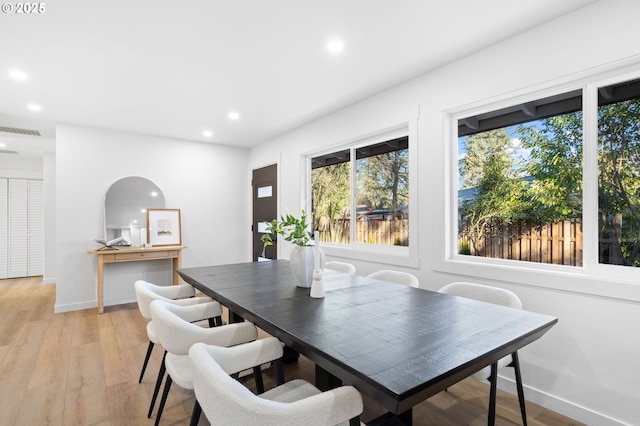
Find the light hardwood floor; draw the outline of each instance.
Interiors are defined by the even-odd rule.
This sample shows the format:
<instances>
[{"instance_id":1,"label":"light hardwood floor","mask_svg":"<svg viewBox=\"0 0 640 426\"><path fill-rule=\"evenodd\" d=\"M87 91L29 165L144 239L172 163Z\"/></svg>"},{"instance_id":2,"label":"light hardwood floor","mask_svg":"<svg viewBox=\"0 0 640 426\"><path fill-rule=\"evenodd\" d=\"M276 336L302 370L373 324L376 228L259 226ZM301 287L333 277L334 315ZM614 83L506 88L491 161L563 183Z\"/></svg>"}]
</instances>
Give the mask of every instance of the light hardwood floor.
<instances>
[{"instance_id":1,"label":"light hardwood floor","mask_svg":"<svg viewBox=\"0 0 640 426\"><path fill-rule=\"evenodd\" d=\"M152 425L154 421L146 416L162 354L161 348L156 347L142 384L137 381L148 342L145 329L146 323L134 303L105 308L105 314L99 315L96 309L54 314L55 286L42 284L41 278L0 280L0 425ZM414 425L485 425L489 386L472 379L468 379L414 407ZM188 425L194 400L193 393L173 385L161 421L162 425ZM499 390L496 425L521 425L517 399ZM529 425L575 425L579 423L538 406L527 403ZM302 357L297 363L285 366L285 378L290 379L300 377L312 381L314 368L310 361ZM366 422L383 412L374 402L365 398L365 411L361 419ZM266 372L265 385L271 387L270 372ZM209 424L203 415L199 424ZM252 387L251 379L245 385Z\"/></svg>"}]
</instances>

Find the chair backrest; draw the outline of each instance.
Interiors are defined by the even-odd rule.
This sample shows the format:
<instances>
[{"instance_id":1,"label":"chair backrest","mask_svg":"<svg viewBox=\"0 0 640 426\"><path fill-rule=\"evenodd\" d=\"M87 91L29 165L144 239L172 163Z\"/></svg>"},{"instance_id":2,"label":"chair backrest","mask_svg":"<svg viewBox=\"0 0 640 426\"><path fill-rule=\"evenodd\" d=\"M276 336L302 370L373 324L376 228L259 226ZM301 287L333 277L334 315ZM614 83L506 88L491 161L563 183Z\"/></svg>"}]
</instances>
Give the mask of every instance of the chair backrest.
<instances>
[{"instance_id":1,"label":"chair backrest","mask_svg":"<svg viewBox=\"0 0 640 426\"><path fill-rule=\"evenodd\" d=\"M184 306L177 305L163 300L156 300L151 303L150 309L155 332L161 344L167 352L178 355L187 355L190 347L197 342L204 342L221 346L230 346L254 340L258 335L254 325L248 322L238 323L209 328L201 327L190 322L206 318L210 315L211 307L216 310L215 314L219 314L219 306L218 302L213 302Z\"/></svg>"},{"instance_id":2,"label":"chair backrest","mask_svg":"<svg viewBox=\"0 0 640 426\"><path fill-rule=\"evenodd\" d=\"M463 282L455 282L446 285L439 290L439 292L447 294L459 296L480 301L501 305L518 309L522 309L522 303L516 294L508 290L500 288L475 283Z\"/></svg>"},{"instance_id":3,"label":"chair backrest","mask_svg":"<svg viewBox=\"0 0 640 426\"><path fill-rule=\"evenodd\" d=\"M379 280L392 282L405 285L412 287L419 288L419 282L417 278L412 274L405 272L398 271L392 270L379 270L381 271L374 272L368 275L368 278L378 279Z\"/></svg>"},{"instance_id":4,"label":"chair backrest","mask_svg":"<svg viewBox=\"0 0 640 426\"><path fill-rule=\"evenodd\" d=\"M356 270L355 266L349 263L337 261L324 262L324 268L334 270L345 273L349 274L354 275L356 274Z\"/></svg>"},{"instance_id":5,"label":"chair backrest","mask_svg":"<svg viewBox=\"0 0 640 426\"><path fill-rule=\"evenodd\" d=\"M347 409L357 415L362 411L361 398L355 389L350 386L346 386L323 393L308 395L294 395L296 387L288 385L294 382L286 383L275 391L282 390L291 394L281 399L292 402L279 402L257 396L239 382L230 377L228 373L217 361L227 348L219 348L198 343L192 346L188 354L191 362L194 388L197 400L206 416L216 424L276 426L326 426L335 424L335 419L340 406L339 402L348 405Z\"/></svg>"},{"instance_id":6,"label":"chair backrest","mask_svg":"<svg viewBox=\"0 0 640 426\"><path fill-rule=\"evenodd\" d=\"M175 299L193 297L195 293L195 289L191 286L186 284L180 285L161 286L143 280L136 280L134 285L138 307L143 317L147 319L151 319L150 305L153 300L162 300L169 301Z\"/></svg>"}]
</instances>

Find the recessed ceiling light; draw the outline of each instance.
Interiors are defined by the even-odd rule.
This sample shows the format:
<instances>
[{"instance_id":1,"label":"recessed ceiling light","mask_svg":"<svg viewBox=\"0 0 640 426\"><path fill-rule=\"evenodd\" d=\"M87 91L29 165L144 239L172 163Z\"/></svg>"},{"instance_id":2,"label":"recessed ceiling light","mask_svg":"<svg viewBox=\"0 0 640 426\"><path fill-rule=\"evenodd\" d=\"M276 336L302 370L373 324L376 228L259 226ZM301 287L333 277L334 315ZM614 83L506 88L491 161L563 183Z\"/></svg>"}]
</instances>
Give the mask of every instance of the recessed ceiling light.
<instances>
[{"instance_id":1,"label":"recessed ceiling light","mask_svg":"<svg viewBox=\"0 0 640 426\"><path fill-rule=\"evenodd\" d=\"M213 136L213 132L209 130L205 130L204 132L203 130L203 136L209 138Z\"/></svg>"},{"instance_id":2,"label":"recessed ceiling light","mask_svg":"<svg viewBox=\"0 0 640 426\"><path fill-rule=\"evenodd\" d=\"M40 105L34 104L30 104L27 106L29 110L36 111L41 111L42 107Z\"/></svg>"},{"instance_id":3,"label":"recessed ceiling light","mask_svg":"<svg viewBox=\"0 0 640 426\"><path fill-rule=\"evenodd\" d=\"M332 53L338 53L342 52L344 48L344 44L342 40L335 38L329 41L326 46L328 51Z\"/></svg>"},{"instance_id":4,"label":"recessed ceiling light","mask_svg":"<svg viewBox=\"0 0 640 426\"><path fill-rule=\"evenodd\" d=\"M6 146L6 144L2 143L0 143L0 148L5 148Z\"/></svg>"},{"instance_id":5,"label":"recessed ceiling light","mask_svg":"<svg viewBox=\"0 0 640 426\"><path fill-rule=\"evenodd\" d=\"M239 113L235 111L232 111L228 113L228 118L231 120L235 121L239 119L240 117Z\"/></svg>"},{"instance_id":6,"label":"recessed ceiling light","mask_svg":"<svg viewBox=\"0 0 640 426\"><path fill-rule=\"evenodd\" d=\"M19 70L12 70L9 72L9 76L14 79L16 80L23 81L27 79L28 78L27 74Z\"/></svg>"}]
</instances>

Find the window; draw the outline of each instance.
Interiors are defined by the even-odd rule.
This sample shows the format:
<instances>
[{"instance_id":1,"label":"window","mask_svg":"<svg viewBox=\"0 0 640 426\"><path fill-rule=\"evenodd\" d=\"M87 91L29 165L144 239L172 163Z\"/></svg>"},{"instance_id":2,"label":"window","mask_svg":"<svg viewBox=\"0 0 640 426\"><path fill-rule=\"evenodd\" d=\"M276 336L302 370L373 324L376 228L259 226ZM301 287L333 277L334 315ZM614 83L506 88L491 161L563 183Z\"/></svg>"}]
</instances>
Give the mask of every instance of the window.
<instances>
[{"instance_id":1,"label":"window","mask_svg":"<svg viewBox=\"0 0 640 426\"><path fill-rule=\"evenodd\" d=\"M313 229L320 232L321 241L349 244L351 240L350 232L351 184L350 150L344 150L312 159L312 170L311 174L312 190L312 205Z\"/></svg>"},{"instance_id":2,"label":"window","mask_svg":"<svg viewBox=\"0 0 640 426\"><path fill-rule=\"evenodd\" d=\"M598 88L598 201L599 227L598 231L599 245L598 257L599 263L629 266L640 266L640 80Z\"/></svg>"},{"instance_id":3,"label":"window","mask_svg":"<svg viewBox=\"0 0 640 426\"><path fill-rule=\"evenodd\" d=\"M480 261L484 259L534 262L587 268L594 273L599 265L640 266L640 78L621 82L600 84L586 84L584 88L476 114L461 114L453 121L457 126L457 201L455 257ZM604 269L596 274L606 274L608 270ZM585 160L588 154L594 161Z\"/></svg>"},{"instance_id":4,"label":"window","mask_svg":"<svg viewBox=\"0 0 640 426\"><path fill-rule=\"evenodd\" d=\"M578 91L537 100L458 120L458 153L459 157L458 190L458 252L464 255L577 266L582 265L582 94Z\"/></svg>"},{"instance_id":5,"label":"window","mask_svg":"<svg viewBox=\"0 0 640 426\"><path fill-rule=\"evenodd\" d=\"M375 143L337 151L311 158L311 190L313 227L319 231L321 241L347 245L352 244L363 244L393 246L409 246L409 160L408 135Z\"/></svg>"}]
</instances>

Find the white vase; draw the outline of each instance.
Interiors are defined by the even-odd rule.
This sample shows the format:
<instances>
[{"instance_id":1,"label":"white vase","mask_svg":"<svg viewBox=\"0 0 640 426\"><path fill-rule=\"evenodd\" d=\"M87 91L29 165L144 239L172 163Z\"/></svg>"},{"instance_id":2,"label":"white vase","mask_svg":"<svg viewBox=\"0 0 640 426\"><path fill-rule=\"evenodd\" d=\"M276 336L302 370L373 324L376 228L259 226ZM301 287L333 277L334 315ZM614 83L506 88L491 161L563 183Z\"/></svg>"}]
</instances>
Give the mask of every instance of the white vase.
<instances>
[{"instance_id":1,"label":"white vase","mask_svg":"<svg viewBox=\"0 0 640 426\"><path fill-rule=\"evenodd\" d=\"M296 280L297 286L306 288L310 288L313 280L314 260L314 250L313 246L295 246L292 251L290 257L290 262L292 271ZM320 251L320 265L322 265L322 254Z\"/></svg>"}]
</instances>

